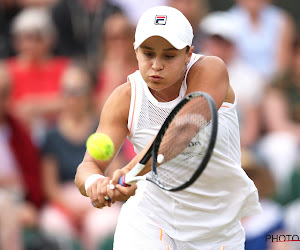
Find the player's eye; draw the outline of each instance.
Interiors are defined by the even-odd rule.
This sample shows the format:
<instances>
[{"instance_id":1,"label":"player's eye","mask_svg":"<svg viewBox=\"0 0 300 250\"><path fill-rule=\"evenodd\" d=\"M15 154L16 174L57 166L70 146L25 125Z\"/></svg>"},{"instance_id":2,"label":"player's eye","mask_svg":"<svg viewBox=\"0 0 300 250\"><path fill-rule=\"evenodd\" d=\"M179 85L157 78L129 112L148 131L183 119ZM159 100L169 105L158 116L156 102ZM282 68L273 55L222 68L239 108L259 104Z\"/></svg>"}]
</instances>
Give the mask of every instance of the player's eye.
<instances>
[{"instance_id":1,"label":"player's eye","mask_svg":"<svg viewBox=\"0 0 300 250\"><path fill-rule=\"evenodd\" d=\"M176 56L168 54L164 56L166 57L164 58L171 59L175 57Z\"/></svg>"},{"instance_id":2,"label":"player's eye","mask_svg":"<svg viewBox=\"0 0 300 250\"><path fill-rule=\"evenodd\" d=\"M144 55L147 57L153 57L154 55L154 53L150 52L144 52Z\"/></svg>"}]
</instances>

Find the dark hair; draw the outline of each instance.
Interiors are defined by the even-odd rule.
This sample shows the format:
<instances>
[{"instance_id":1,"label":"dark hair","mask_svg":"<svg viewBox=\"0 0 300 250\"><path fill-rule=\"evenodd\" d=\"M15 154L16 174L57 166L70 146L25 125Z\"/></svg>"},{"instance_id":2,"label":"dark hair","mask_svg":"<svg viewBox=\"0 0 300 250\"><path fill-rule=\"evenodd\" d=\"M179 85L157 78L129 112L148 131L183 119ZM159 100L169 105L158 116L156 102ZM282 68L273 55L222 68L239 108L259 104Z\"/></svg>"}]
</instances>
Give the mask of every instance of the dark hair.
<instances>
[{"instance_id":1,"label":"dark hair","mask_svg":"<svg viewBox=\"0 0 300 250\"><path fill-rule=\"evenodd\" d=\"M300 34L296 36L293 42L292 47L293 51L296 52L300 49Z\"/></svg>"},{"instance_id":2,"label":"dark hair","mask_svg":"<svg viewBox=\"0 0 300 250\"><path fill-rule=\"evenodd\" d=\"M188 53L191 47L190 46L186 46L186 53Z\"/></svg>"}]
</instances>

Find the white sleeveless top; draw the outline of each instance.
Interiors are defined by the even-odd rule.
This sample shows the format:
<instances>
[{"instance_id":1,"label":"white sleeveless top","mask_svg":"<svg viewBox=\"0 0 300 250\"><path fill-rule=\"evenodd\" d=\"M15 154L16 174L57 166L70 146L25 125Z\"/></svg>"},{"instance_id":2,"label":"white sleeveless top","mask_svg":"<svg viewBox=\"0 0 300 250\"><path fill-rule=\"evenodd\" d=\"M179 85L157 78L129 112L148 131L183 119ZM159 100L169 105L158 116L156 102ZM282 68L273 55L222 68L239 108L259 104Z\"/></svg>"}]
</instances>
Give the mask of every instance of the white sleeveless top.
<instances>
[{"instance_id":1,"label":"white sleeveless top","mask_svg":"<svg viewBox=\"0 0 300 250\"><path fill-rule=\"evenodd\" d=\"M238 52L243 61L244 61L261 74L267 77L271 77L278 69L277 60L277 49L280 45L282 25L284 22L284 14L281 9L273 5L267 5L259 13L258 25L254 28L251 22L250 14L243 8L236 5L229 10L234 19L233 22L237 24L235 34L236 32L236 44Z\"/></svg>"},{"instance_id":2,"label":"white sleeveless top","mask_svg":"<svg viewBox=\"0 0 300 250\"><path fill-rule=\"evenodd\" d=\"M236 111L236 103L224 103L218 112L218 134L216 144L211 159L203 173L195 183L182 191L174 192L165 191L148 181L140 181L135 195L126 202L125 206L130 209L138 209L143 212L148 219L160 227L173 238L184 241L202 240L216 235L234 222L244 216L260 213L261 209L258 199L258 194L254 183L250 180L241 167L240 157L241 157L240 147L239 128ZM136 153L141 151L157 133L163 122L170 112L185 95L187 87L186 79L190 68L202 56L193 54L190 62L178 97L170 102L160 102L156 100L149 90L139 71L132 74L127 78L131 84L131 101L128 122L129 133L128 138L134 146Z\"/></svg>"}]
</instances>

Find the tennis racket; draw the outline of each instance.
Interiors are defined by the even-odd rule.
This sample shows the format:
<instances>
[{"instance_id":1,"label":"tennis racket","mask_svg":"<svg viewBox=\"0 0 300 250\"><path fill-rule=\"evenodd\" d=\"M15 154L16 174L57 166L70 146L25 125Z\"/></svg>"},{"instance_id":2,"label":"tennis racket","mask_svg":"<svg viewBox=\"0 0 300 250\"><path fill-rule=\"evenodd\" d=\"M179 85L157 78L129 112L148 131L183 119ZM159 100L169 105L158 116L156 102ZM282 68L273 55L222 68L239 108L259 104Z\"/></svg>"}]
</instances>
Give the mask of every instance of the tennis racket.
<instances>
[{"instance_id":1,"label":"tennis racket","mask_svg":"<svg viewBox=\"0 0 300 250\"><path fill-rule=\"evenodd\" d=\"M206 167L209 161L213 151L217 135L218 122L217 109L214 101L211 96L206 93L200 92L193 92L185 97L171 112L164 122L152 144L141 160L125 175L119 178L119 183L123 186L127 186L134 182L142 180L150 181L162 189L170 191L178 191L188 187L198 178ZM145 166L152 156L151 175L138 176Z\"/></svg>"}]
</instances>

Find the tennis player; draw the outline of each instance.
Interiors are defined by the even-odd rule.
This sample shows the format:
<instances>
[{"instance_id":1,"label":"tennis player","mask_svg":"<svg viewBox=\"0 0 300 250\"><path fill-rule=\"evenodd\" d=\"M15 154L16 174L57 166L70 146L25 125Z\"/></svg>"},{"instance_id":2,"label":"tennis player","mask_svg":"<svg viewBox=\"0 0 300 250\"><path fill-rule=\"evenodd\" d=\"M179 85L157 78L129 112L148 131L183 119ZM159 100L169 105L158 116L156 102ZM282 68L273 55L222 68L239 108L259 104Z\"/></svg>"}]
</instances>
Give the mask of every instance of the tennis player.
<instances>
[{"instance_id":1,"label":"tennis player","mask_svg":"<svg viewBox=\"0 0 300 250\"><path fill-rule=\"evenodd\" d=\"M137 155L127 166L114 172L112 179L103 176L111 162L95 161L87 152L78 168L75 183L83 195L89 196L95 207L101 208L115 201L127 201L122 207L115 235L114 249L132 249L136 250L147 249L172 249L203 250L225 249L239 250L244 249L245 234L240 222L241 217L261 212L257 190L255 186L242 169L240 160L241 154L240 147L239 128L236 111L236 97L229 83L227 70L223 62L219 58L194 54L192 45L193 33L191 25L181 12L171 7L159 6L147 10L140 19L136 28L134 48L140 69L128 76L128 82L115 89L104 106L99 123L98 132L106 133L112 138L117 152L127 136L134 146ZM218 136L211 160L201 176L193 185L179 192L170 192L164 191L148 181L141 181L128 187L123 187L117 184L119 177L127 173L143 156L168 114L184 96L195 91L206 92L212 96L218 108ZM112 201L106 201L105 196L111 197Z\"/></svg>"}]
</instances>

